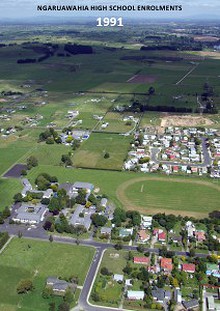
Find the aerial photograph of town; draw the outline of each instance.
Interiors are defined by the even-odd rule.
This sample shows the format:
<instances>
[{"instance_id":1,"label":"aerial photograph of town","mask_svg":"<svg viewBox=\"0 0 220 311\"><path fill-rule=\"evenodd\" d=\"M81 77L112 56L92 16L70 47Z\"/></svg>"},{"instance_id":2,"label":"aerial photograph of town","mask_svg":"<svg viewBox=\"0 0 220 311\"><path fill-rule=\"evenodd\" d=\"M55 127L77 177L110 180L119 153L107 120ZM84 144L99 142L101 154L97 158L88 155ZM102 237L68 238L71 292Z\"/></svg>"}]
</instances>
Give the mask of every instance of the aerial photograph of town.
<instances>
[{"instance_id":1,"label":"aerial photograph of town","mask_svg":"<svg viewBox=\"0 0 220 311\"><path fill-rule=\"evenodd\" d=\"M0 295L0 311L140 311L144 310L185 311L220 311L220 20L220 3L216 0L182 1L182 5L153 1L151 7L142 1L129 4L122 0L122 6L107 8L106 0L100 1L105 7L92 7L90 0L87 7L68 7L60 0L28 3L24 0L2 0L0 4Z\"/></svg>"}]
</instances>

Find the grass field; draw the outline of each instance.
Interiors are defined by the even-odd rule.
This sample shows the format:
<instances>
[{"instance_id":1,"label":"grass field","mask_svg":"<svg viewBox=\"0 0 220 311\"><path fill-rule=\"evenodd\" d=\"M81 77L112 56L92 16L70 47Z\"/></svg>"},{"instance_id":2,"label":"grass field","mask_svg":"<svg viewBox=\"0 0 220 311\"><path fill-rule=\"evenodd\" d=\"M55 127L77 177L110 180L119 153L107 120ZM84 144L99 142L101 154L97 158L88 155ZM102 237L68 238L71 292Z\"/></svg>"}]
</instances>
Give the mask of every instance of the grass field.
<instances>
[{"instance_id":1,"label":"grass field","mask_svg":"<svg viewBox=\"0 0 220 311\"><path fill-rule=\"evenodd\" d=\"M165 178L161 179L155 178L147 179L149 178L137 178L121 185L117 191L118 198L123 202L126 209L137 209L144 213L154 214L160 212L162 212L185 215L190 215L200 217L207 215L210 211L218 209L220 194L220 188L217 186L202 182L199 181L187 180L187 182L182 179L173 179Z\"/></svg>"},{"instance_id":2,"label":"grass field","mask_svg":"<svg viewBox=\"0 0 220 311\"><path fill-rule=\"evenodd\" d=\"M1 178L0 179L0 199L1 197L0 204L0 211L4 209L5 206L9 206L10 207L13 202L13 197L14 195L22 190L22 185L20 180L12 178L11 179Z\"/></svg>"},{"instance_id":3,"label":"grass field","mask_svg":"<svg viewBox=\"0 0 220 311\"><path fill-rule=\"evenodd\" d=\"M134 128L135 124L132 120L131 123L132 124L126 124L126 121L123 121L123 119L124 115L119 113L112 112L108 112L105 116L105 118L100 122L99 122L98 126L96 126L95 130L99 130L105 132L109 132L124 133L128 132ZM106 128L103 129L101 126L103 125L102 121L109 124ZM138 116L137 117L138 119Z\"/></svg>"},{"instance_id":4,"label":"grass field","mask_svg":"<svg viewBox=\"0 0 220 311\"><path fill-rule=\"evenodd\" d=\"M7 248L0 256L1 279L0 280L0 310L8 310L13 311L17 310L26 311L43 311L48 310L48 305L51 299L43 299L41 293L44 287L45 281L48 276L67 277L74 275L79 277L79 284L82 285L94 253L93 249L81 246L73 246L61 244L35 241L31 240L14 238ZM16 288L19 281L26 278L31 279L33 282L35 288L33 292L25 295L18 295L16 292ZM57 305L63 300L60 298L55 298L54 300Z\"/></svg>"},{"instance_id":5,"label":"grass field","mask_svg":"<svg viewBox=\"0 0 220 311\"><path fill-rule=\"evenodd\" d=\"M136 174L129 172L116 172L81 169L67 169L60 167L44 166L40 166L29 172L29 177L32 182L40 172L47 172L58 177L59 182L65 182L84 181L93 183L95 186L100 188L102 193L106 194L117 206L127 209L136 209L144 213L162 212L186 215L190 215L201 218L202 217L207 216L208 212L218 209L220 194L220 185L211 180L204 179L197 177L192 178L188 177L184 178L174 176L170 176L169 179L161 175L147 175L143 173ZM147 183L151 184L152 180L152 194L150 202L145 200L147 199L143 197L148 187L144 187L144 191L142 194L140 191L142 183ZM163 188L164 200L158 209L150 209L155 201L161 203L161 201L157 197L160 193L161 182L164 187ZM127 198L128 195L127 186L134 194L131 199L134 200L140 196L144 201L139 205ZM172 209L168 205L167 207L167 200L171 201L175 199L177 207ZM180 197L180 186L187 190L188 198L183 191ZM131 189L135 186L138 182L137 193ZM168 187L169 193L164 190ZM197 197L193 194L195 189ZM209 198L210 196L210 203L207 203ZM158 178L155 183L154 178ZM148 210L144 207L148 205ZM176 186L178 190L176 193ZM198 202L196 204L196 197Z\"/></svg>"},{"instance_id":6,"label":"grass field","mask_svg":"<svg viewBox=\"0 0 220 311\"><path fill-rule=\"evenodd\" d=\"M118 170L122 169L123 162L125 157L126 157L130 141L130 137L120 136L116 134L105 134L93 133L87 141L83 142L80 148L76 150L73 156L73 162L74 166L79 167L85 167L107 169L118 169ZM109 153L110 157L106 159L104 156L107 151Z\"/></svg>"}]
</instances>

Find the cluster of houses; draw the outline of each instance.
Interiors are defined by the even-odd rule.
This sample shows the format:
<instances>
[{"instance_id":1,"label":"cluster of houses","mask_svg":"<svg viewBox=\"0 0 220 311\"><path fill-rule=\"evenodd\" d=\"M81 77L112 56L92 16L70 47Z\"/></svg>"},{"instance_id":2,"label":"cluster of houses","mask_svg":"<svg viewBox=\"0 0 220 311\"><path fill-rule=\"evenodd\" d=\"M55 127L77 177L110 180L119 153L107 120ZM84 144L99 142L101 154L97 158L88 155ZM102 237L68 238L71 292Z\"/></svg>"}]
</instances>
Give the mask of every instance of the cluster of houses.
<instances>
[{"instance_id":1,"label":"cluster of houses","mask_svg":"<svg viewBox=\"0 0 220 311\"><path fill-rule=\"evenodd\" d=\"M211 140L209 140L211 154L213 159L215 159L215 161L213 162L213 166L210 175L213 178L220 178L220 138L218 137Z\"/></svg>"},{"instance_id":2,"label":"cluster of houses","mask_svg":"<svg viewBox=\"0 0 220 311\"><path fill-rule=\"evenodd\" d=\"M159 169L168 174L184 172L182 173L192 174L192 173L200 175L207 174L209 164L211 168L214 159L219 158L220 152L220 147L219 138L220 134L217 129L199 128L188 128L172 127L173 126L165 128L164 134L146 133L135 133L135 142L132 146L132 150L128 154L128 158L124 164L124 170L132 170L137 169L143 172L152 172ZM212 177L220 177L220 160L218 165L212 172ZM205 142L209 142L212 146L212 154ZM206 158L206 166L201 164L204 162L204 151ZM137 138L141 135L143 135L143 139L141 141Z\"/></svg>"},{"instance_id":3,"label":"cluster of houses","mask_svg":"<svg viewBox=\"0 0 220 311\"><path fill-rule=\"evenodd\" d=\"M159 288L153 285L152 286L151 294L154 301L164 306L168 302L173 298L178 305L183 307L187 310L198 307L200 302L196 299L187 300L183 299L182 294L180 288L168 289ZM151 261L149 257L141 256L137 256L133 258L133 264L141 265L146 267L147 271L151 273L163 274L168 275L172 272L174 266L171 258L164 258L159 257L159 261L155 265L151 266ZM145 296L145 292L142 290L132 290L133 284L132 279L124 279L124 275L120 274L113 274L113 280L117 282L125 284L125 288L126 298L129 300L143 300ZM179 265L179 269L189 274L189 275L194 274L196 270L196 265L189 263L183 263Z\"/></svg>"},{"instance_id":4,"label":"cluster of houses","mask_svg":"<svg viewBox=\"0 0 220 311\"><path fill-rule=\"evenodd\" d=\"M86 140L89 138L90 134L91 133L87 130L67 130L66 132L61 134L60 136L62 144L64 144L68 146L71 145L71 144L73 140L77 140L81 141Z\"/></svg>"}]
</instances>

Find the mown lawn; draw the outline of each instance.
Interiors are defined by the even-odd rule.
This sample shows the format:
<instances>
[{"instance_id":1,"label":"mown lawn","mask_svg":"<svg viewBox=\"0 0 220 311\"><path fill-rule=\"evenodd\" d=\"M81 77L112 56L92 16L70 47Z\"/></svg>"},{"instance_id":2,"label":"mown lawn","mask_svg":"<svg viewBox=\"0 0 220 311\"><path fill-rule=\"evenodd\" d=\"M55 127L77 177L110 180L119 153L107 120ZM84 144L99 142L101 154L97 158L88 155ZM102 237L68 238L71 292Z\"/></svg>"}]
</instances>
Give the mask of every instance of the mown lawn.
<instances>
[{"instance_id":1,"label":"mown lawn","mask_svg":"<svg viewBox=\"0 0 220 311\"><path fill-rule=\"evenodd\" d=\"M79 277L79 285L83 284L87 272L94 253L94 250L88 247L67 245L63 244L36 241L25 239L14 238L7 248L0 256L0 267L1 271L0 286L0 310L4 310L41 311L48 310L48 305L52 300L58 305L62 300L62 298L57 297L50 299L43 299L41 295L47 276L54 276L67 278L73 275ZM34 286L34 291L25 295L18 295L16 291L17 284L20 280L25 278L32 279Z\"/></svg>"},{"instance_id":2,"label":"mown lawn","mask_svg":"<svg viewBox=\"0 0 220 311\"><path fill-rule=\"evenodd\" d=\"M21 192L22 188L22 184L20 180L18 179L11 178L11 179L2 178L1 180L0 178L0 210L3 210L5 206L9 206L10 207L13 202L13 197L16 193Z\"/></svg>"},{"instance_id":3,"label":"mown lawn","mask_svg":"<svg viewBox=\"0 0 220 311\"><path fill-rule=\"evenodd\" d=\"M157 212L157 208L161 209L180 210L202 212L208 212L218 208L219 201L220 197L220 191L200 184L191 184L184 182L176 183L172 181L154 180L145 181L137 182L127 187L125 191L125 194L129 200L137 206L141 206L147 209L155 209L155 212Z\"/></svg>"}]
</instances>

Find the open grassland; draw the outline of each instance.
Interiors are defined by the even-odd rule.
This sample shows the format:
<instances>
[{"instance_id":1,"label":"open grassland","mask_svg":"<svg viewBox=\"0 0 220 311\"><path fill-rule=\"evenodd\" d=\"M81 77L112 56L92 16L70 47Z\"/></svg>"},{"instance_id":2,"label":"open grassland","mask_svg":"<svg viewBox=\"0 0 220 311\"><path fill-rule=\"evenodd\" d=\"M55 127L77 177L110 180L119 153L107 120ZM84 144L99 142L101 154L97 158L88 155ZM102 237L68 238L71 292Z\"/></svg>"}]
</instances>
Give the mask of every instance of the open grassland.
<instances>
[{"instance_id":1,"label":"open grassland","mask_svg":"<svg viewBox=\"0 0 220 311\"><path fill-rule=\"evenodd\" d=\"M65 169L61 167L55 168L51 166L39 166L31 171L28 176L33 183L38 173L47 172L58 177L59 182L67 182L84 181L93 183L95 187L99 187L101 192L108 196L117 206L127 209L134 209L146 214L151 214L159 212L173 213L177 214L194 216L199 218L207 216L209 212L218 209L220 196L220 185L211 179L195 177L193 178L187 177L183 178L172 176L168 178L161 175L147 175L142 173L138 174L127 172L115 172L80 169ZM146 197L148 187L144 185L141 193L142 184L147 184L151 190L148 200ZM154 202L161 203L155 208ZM160 193L160 187L163 194L160 198ZM132 189L138 185L136 191ZM131 191L132 195L131 200L129 197Z\"/></svg>"},{"instance_id":2,"label":"open grassland","mask_svg":"<svg viewBox=\"0 0 220 311\"><path fill-rule=\"evenodd\" d=\"M132 121L131 121L128 123L122 119L126 116L120 113L110 112L108 112L105 116L105 118L100 122L98 124L95 129L95 130L99 130L104 132L108 132L125 133L130 131L135 127L135 123ZM108 125L106 128L102 128L103 121L104 123L108 123Z\"/></svg>"},{"instance_id":3,"label":"open grassland","mask_svg":"<svg viewBox=\"0 0 220 311\"><path fill-rule=\"evenodd\" d=\"M121 136L116 134L107 134L93 133L88 140L82 143L81 147L74 152L73 158L73 162L74 166L79 167L99 168L104 169L114 169L121 170L123 163L125 157L126 157L130 141L130 137ZM105 153L109 153L109 158L104 158Z\"/></svg>"},{"instance_id":4,"label":"open grassland","mask_svg":"<svg viewBox=\"0 0 220 311\"><path fill-rule=\"evenodd\" d=\"M31 240L14 238L7 248L0 256L1 277L0 282L0 310L9 310L13 311L17 310L28 311L43 311L48 310L48 305L53 299L43 299L41 295L43 289L45 285L46 278L49 276L55 276L64 278L68 278L73 275L79 277L79 285L83 284L87 272L94 253L93 249L87 247L35 241ZM32 279L35 289L31 293L24 295L18 295L16 292L17 285L21 279L27 279L25 278ZM53 301L58 305L63 299L56 297Z\"/></svg>"},{"instance_id":5,"label":"open grassland","mask_svg":"<svg viewBox=\"0 0 220 311\"><path fill-rule=\"evenodd\" d=\"M7 170L14 164L20 160L35 144L35 142L30 140L26 137L19 138L11 136L4 140L0 138L0 174L2 174Z\"/></svg>"},{"instance_id":6,"label":"open grassland","mask_svg":"<svg viewBox=\"0 0 220 311\"><path fill-rule=\"evenodd\" d=\"M21 192L22 188L22 185L20 180L12 178L13 179L9 179L3 178L1 179L0 180L0 211L4 209L5 206L9 206L10 207L13 202L13 197L16 193Z\"/></svg>"},{"instance_id":7,"label":"open grassland","mask_svg":"<svg viewBox=\"0 0 220 311\"><path fill-rule=\"evenodd\" d=\"M67 146L60 144L54 144L50 145L43 142L44 143L39 143L35 145L35 149L34 147L29 153L28 151L22 159L21 157L21 163L26 163L26 159L30 156L32 155L36 157L38 161L39 164L44 165L52 165L57 166L59 165L61 161L61 157L63 154L67 154L71 149Z\"/></svg>"},{"instance_id":8,"label":"open grassland","mask_svg":"<svg viewBox=\"0 0 220 311\"><path fill-rule=\"evenodd\" d=\"M138 210L144 213L153 214L160 212L173 213L177 215L179 214L184 215L190 215L198 217L205 217L210 211L218 209L220 194L220 190L219 186L195 180L174 179L166 178L161 179L159 178L138 178L129 181L121 185L117 190L118 199L122 202L126 209Z\"/></svg>"}]
</instances>

